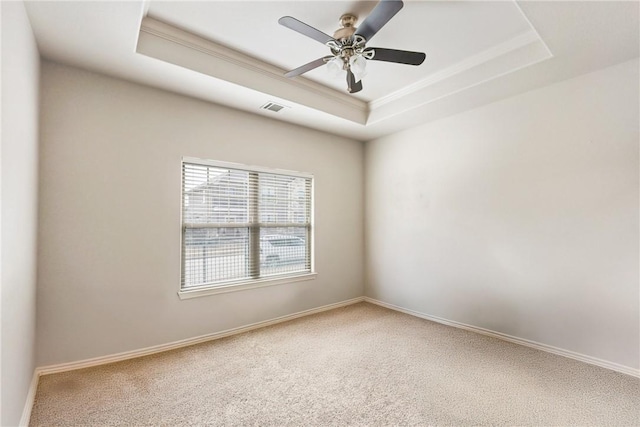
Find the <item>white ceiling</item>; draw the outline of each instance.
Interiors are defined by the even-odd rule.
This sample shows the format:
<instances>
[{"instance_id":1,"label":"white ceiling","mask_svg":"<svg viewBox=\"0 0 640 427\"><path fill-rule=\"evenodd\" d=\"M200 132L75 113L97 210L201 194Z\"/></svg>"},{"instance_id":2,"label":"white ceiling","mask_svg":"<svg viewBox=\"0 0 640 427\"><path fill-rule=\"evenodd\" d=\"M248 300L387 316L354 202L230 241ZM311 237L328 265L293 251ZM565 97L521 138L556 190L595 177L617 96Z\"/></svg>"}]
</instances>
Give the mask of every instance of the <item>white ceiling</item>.
<instances>
[{"instance_id":1,"label":"white ceiling","mask_svg":"<svg viewBox=\"0 0 640 427\"><path fill-rule=\"evenodd\" d=\"M362 21L377 3L350 1L216 1L212 2L158 1L119 2L27 2L26 6L41 54L46 58L270 117L365 140L377 137L567 78L639 57L639 2L518 2L406 1L404 7L367 45L426 52L426 62L419 67L368 61L368 74L363 80L364 90L356 96L346 94L344 82L331 79L322 68L295 79L285 79L281 73L329 53L325 46L277 24L278 18L285 15L293 16L331 35L337 27L339 15L346 12L356 13ZM259 110L259 106L269 101L279 102L291 107L278 114Z\"/></svg>"},{"instance_id":2,"label":"white ceiling","mask_svg":"<svg viewBox=\"0 0 640 427\"><path fill-rule=\"evenodd\" d=\"M368 101L387 95L466 58L532 30L514 2L482 2L468 3L449 1L445 2L409 2L367 45L405 50L425 52L428 59L419 67L371 61L367 65L368 71L363 91L352 96ZM339 27L338 18L346 12L357 13L364 18L377 2L345 2L341 1L323 2L210 2L163 2L151 1L148 11L148 15L287 70L292 69L316 59L331 54L328 47L278 24L278 19L283 16L292 16L330 35ZM305 74L306 77L341 91L345 91L346 85L342 79L332 79L322 67Z\"/></svg>"}]
</instances>

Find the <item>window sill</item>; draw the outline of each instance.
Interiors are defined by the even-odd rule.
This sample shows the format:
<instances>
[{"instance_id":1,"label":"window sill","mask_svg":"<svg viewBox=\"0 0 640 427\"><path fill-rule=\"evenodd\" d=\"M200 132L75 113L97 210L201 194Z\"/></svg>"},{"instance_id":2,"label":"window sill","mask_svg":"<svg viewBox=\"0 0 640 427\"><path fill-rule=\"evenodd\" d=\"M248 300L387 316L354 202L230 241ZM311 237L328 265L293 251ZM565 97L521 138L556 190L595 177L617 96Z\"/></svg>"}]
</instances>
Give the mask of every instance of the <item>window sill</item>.
<instances>
[{"instance_id":1,"label":"window sill","mask_svg":"<svg viewBox=\"0 0 640 427\"><path fill-rule=\"evenodd\" d=\"M301 281L314 280L318 273L313 272L292 276L268 278L254 280L212 287L192 289L193 290L180 290L178 293L179 298L182 300L206 296L218 294L259 288Z\"/></svg>"}]
</instances>

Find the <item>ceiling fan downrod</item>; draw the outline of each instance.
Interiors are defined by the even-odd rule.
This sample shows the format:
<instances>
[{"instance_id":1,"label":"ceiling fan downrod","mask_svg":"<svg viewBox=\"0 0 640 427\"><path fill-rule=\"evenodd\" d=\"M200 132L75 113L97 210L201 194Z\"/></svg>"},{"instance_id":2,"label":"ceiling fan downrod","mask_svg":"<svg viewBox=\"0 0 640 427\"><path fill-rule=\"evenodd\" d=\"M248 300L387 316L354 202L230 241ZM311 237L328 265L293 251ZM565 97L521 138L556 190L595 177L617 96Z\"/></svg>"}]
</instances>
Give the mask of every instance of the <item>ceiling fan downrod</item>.
<instances>
[{"instance_id":1,"label":"ceiling fan downrod","mask_svg":"<svg viewBox=\"0 0 640 427\"><path fill-rule=\"evenodd\" d=\"M355 24L359 18L352 14L348 13L342 15L339 20L342 27L334 32L333 37L337 40L347 39L351 37L355 33L356 29Z\"/></svg>"}]
</instances>

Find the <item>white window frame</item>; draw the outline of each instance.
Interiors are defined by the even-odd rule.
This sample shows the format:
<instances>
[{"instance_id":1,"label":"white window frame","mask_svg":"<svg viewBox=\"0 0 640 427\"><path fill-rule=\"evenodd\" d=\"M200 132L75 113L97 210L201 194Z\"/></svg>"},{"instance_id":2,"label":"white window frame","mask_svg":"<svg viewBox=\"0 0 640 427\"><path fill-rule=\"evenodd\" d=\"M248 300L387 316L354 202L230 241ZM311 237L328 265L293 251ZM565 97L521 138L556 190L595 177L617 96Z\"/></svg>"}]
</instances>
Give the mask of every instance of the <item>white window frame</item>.
<instances>
[{"instance_id":1,"label":"white window frame","mask_svg":"<svg viewBox=\"0 0 640 427\"><path fill-rule=\"evenodd\" d=\"M183 289L180 279L178 295L182 300L197 297L277 285L315 279L317 275L315 271L314 228L314 178L312 174L295 171L242 164L222 161L210 160L192 157L183 157L180 164L180 262L180 278L182 275L184 266L183 249L184 230L183 213L183 206L184 200L182 179L183 164L188 163L214 167L240 170L250 172L265 173L305 178L311 180L310 209L309 240L308 245L310 261L310 272L302 272L276 276L229 282L224 282L209 286L204 285L191 289Z\"/></svg>"}]
</instances>

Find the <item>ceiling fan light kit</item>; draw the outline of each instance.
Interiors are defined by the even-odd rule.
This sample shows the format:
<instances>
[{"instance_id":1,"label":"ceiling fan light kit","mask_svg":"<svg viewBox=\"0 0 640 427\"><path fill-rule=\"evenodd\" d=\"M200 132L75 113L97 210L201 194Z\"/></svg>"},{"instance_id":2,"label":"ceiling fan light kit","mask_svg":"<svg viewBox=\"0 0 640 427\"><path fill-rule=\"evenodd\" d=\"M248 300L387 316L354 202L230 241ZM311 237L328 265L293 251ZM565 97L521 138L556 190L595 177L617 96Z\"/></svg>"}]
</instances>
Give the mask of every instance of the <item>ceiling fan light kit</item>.
<instances>
[{"instance_id":1,"label":"ceiling fan light kit","mask_svg":"<svg viewBox=\"0 0 640 427\"><path fill-rule=\"evenodd\" d=\"M329 72L334 75L339 75L342 71L346 71L347 89L349 93L356 93L363 89L361 80L366 74L366 60L375 60L412 65L421 65L426 56L424 53L372 47L367 47L366 43L403 7L403 2L399 0L381 0L359 27L355 27L358 18L351 13L343 14L340 18L341 28L335 31L332 37L290 16L286 16L279 19L280 24L326 45L331 51L331 55L320 58L290 71L284 74L289 78L297 76L326 64Z\"/></svg>"},{"instance_id":2,"label":"ceiling fan light kit","mask_svg":"<svg viewBox=\"0 0 640 427\"><path fill-rule=\"evenodd\" d=\"M353 73L355 77L356 82L358 82L367 74L366 69L366 60L364 59L364 55L360 54L355 54L357 55L352 55L349 59L349 68Z\"/></svg>"},{"instance_id":3,"label":"ceiling fan light kit","mask_svg":"<svg viewBox=\"0 0 640 427\"><path fill-rule=\"evenodd\" d=\"M342 75L345 70L344 65L342 58L336 57L327 57L330 58L326 62L326 69L330 76L334 77L338 77Z\"/></svg>"}]
</instances>

